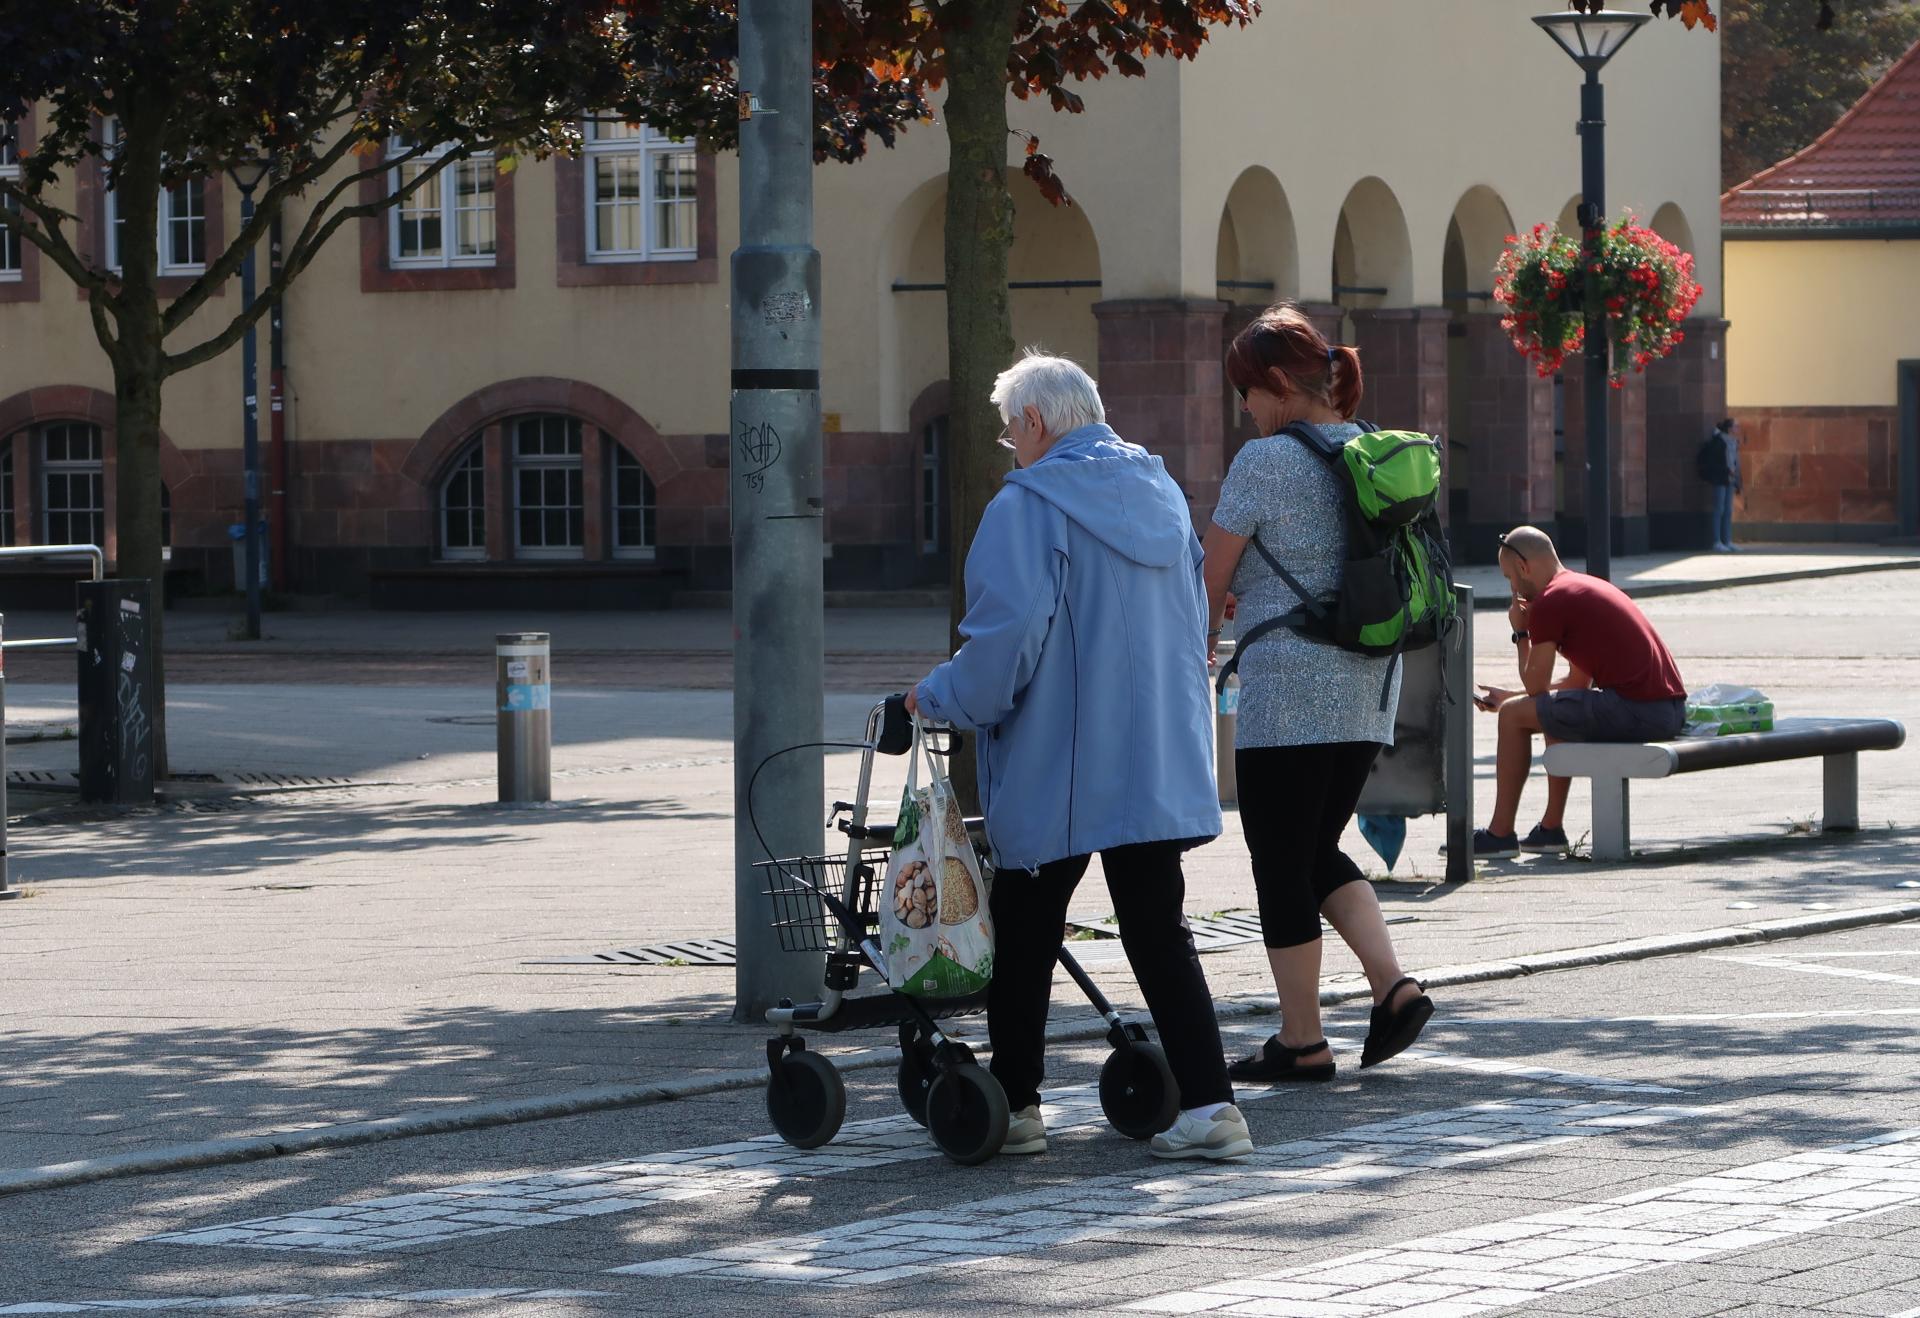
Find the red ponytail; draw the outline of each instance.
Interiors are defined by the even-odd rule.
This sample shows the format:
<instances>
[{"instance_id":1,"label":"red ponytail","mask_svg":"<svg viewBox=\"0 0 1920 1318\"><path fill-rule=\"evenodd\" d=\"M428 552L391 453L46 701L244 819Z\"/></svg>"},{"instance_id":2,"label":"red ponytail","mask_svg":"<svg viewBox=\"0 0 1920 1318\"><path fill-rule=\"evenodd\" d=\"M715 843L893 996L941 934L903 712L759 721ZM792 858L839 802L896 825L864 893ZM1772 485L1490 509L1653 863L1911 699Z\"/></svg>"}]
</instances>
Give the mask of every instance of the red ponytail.
<instances>
[{"instance_id":1,"label":"red ponytail","mask_svg":"<svg viewBox=\"0 0 1920 1318\"><path fill-rule=\"evenodd\" d=\"M1358 351L1351 346L1331 344L1295 305L1283 302L1268 309L1236 335L1228 351L1225 364L1228 380L1242 395L1259 386L1273 391L1280 383L1316 398L1347 419L1357 412L1365 389Z\"/></svg>"}]
</instances>

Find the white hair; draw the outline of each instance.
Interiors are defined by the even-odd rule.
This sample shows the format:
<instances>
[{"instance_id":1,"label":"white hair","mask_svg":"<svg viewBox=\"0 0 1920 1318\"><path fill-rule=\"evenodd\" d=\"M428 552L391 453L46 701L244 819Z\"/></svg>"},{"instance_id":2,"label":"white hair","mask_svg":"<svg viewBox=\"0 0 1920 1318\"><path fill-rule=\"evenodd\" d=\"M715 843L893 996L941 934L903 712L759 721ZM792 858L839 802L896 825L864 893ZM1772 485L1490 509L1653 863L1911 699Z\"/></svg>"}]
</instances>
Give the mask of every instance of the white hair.
<instances>
[{"instance_id":1,"label":"white hair","mask_svg":"<svg viewBox=\"0 0 1920 1318\"><path fill-rule=\"evenodd\" d=\"M1017 361L997 377L990 397L1005 422L1031 406L1037 410L1046 433L1056 438L1082 426L1105 422L1105 414L1096 383L1079 365L1066 357L1052 356L1031 348Z\"/></svg>"}]
</instances>

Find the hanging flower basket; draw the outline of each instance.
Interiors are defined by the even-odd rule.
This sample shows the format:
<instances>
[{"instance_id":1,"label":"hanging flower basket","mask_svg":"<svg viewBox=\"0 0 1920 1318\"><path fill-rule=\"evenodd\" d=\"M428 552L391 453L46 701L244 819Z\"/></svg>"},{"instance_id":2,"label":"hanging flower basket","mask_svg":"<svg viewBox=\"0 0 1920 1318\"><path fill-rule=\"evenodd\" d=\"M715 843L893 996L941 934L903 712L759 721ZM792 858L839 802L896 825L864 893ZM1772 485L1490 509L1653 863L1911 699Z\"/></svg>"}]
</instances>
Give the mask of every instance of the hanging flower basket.
<instances>
[{"instance_id":1,"label":"hanging flower basket","mask_svg":"<svg viewBox=\"0 0 1920 1318\"><path fill-rule=\"evenodd\" d=\"M1703 291L1693 277L1693 258L1628 215L1602 231L1593 252L1552 224L1538 224L1525 236L1511 236L1496 268L1495 298L1509 311L1501 323L1519 351L1533 361L1543 378L1559 370L1566 357L1584 347L1586 310L1591 297L1602 316L1610 346L1609 380L1619 388L1629 368L1638 373L1650 362L1668 355L1685 339L1682 325Z\"/></svg>"}]
</instances>

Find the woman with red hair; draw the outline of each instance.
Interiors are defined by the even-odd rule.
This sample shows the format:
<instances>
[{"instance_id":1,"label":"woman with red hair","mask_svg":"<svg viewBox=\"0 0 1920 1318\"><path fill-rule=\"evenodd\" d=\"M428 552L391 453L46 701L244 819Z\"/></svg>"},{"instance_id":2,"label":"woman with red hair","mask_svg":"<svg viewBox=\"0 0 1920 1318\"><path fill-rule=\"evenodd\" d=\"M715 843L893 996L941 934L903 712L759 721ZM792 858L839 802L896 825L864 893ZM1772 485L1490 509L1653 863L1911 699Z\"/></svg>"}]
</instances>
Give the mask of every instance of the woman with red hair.
<instances>
[{"instance_id":1,"label":"woman with red hair","mask_svg":"<svg viewBox=\"0 0 1920 1318\"><path fill-rule=\"evenodd\" d=\"M1387 658L1364 656L1279 624L1244 647L1235 752L1240 817L1251 857L1263 934L1281 1005L1281 1027L1258 1052L1229 1068L1233 1079L1248 1081L1327 1081L1336 1070L1320 1021L1321 916L1326 918L1363 963L1375 1005L1360 1065L1368 1068L1412 1044L1434 1009L1419 983L1403 974L1373 888L1339 845L1378 753L1393 741L1400 675ZM1269 309L1236 336L1226 356L1226 375L1263 436L1242 448L1227 475L1204 544L1211 648L1231 593L1240 636L1273 619L1301 618L1302 608L1332 595L1339 585L1347 548L1345 501L1332 463L1314 445L1333 451L1363 430L1353 419L1364 390L1358 351L1330 343L1297 307L1283 303Z\"/></svg>"}]
</instances>

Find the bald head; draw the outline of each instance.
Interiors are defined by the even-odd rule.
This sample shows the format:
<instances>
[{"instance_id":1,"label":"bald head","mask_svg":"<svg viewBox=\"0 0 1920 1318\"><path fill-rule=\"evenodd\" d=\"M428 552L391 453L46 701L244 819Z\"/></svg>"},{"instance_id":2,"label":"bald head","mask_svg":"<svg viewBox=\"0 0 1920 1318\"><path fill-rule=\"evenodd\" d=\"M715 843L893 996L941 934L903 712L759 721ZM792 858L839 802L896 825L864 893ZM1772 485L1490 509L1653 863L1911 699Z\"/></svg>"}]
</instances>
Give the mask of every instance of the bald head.
<instances>
[{"instance_id":1,"label":"bald head","mask_svg":"<svg viewBox=\"0 0 1920 1318\"><path fill-rule=\"evenodd\" d=\"M1499 564L1517 598L1531 598L1563 569L1550 535L1537 527L1525 525L1516 528L1502 537Z\"/></svg>"}]
</instances>

